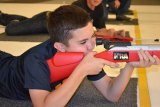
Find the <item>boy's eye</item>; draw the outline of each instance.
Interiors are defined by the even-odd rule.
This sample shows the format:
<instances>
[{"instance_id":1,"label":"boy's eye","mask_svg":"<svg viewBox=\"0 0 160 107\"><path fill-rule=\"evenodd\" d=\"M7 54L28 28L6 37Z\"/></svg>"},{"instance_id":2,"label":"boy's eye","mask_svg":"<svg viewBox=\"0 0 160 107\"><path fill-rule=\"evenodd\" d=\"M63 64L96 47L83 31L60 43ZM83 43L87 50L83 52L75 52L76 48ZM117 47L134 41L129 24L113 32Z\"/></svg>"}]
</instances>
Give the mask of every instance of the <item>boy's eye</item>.
<instances>
[{"instance_id":1,"label":"boy's eye","mask_svg":"<svg viewBox=\"0 0 160 107\"><path fill-rule=\"evenodd\" d=\"M95 38L96 36L95 35L90 38Z\"/></svg>"},{"instance_id":2,"label":"boy's eye","mask_svg":"<svg viewBox=\"0 0 160 107\"><path fill-rule=\"evenodd\" d=\"M93 33L92 38L96 37L95 31L94 34Z\"/></svg>"},{"instance_id":3,"label":"boy's eye","mask_svg":"<svg viewBox=\"0 0 160 107\"><path fill-rule=\"evenodd\" d=\"M86 42L87 41L84 41L80 42L80 44L85 44Z\"/></svg>"}]
</instances>

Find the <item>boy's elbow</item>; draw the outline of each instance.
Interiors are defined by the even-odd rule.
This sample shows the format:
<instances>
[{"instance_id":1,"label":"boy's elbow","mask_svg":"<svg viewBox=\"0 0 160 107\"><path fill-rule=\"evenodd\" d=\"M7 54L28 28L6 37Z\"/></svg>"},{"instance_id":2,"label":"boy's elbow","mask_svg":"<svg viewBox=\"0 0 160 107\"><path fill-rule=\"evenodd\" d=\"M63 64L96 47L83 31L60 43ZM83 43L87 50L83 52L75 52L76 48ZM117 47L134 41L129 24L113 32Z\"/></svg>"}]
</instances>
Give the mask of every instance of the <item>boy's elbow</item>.
<instances>
[{"instance_id":1,"label":"boy's elbow","mask_svg":"<svg viewBox=\"0 0 160 107\"><path fill-rule=\"evenodd\" d=\"M113 103L117 103L119 101L120 97L113 97L111 98L106 98L107 100Z\"/></svg>"},{"instance_id":2,"label":"boy's elbow","mask_svg":"<svg viewBox=\"0 0 160 107\"><path fill-rule=\"evenodd\" d=\"M110 101L114 103L117 103L119 100L119 98L115 98L117 99L111 99Z\"/></svg>"}]
</instances>

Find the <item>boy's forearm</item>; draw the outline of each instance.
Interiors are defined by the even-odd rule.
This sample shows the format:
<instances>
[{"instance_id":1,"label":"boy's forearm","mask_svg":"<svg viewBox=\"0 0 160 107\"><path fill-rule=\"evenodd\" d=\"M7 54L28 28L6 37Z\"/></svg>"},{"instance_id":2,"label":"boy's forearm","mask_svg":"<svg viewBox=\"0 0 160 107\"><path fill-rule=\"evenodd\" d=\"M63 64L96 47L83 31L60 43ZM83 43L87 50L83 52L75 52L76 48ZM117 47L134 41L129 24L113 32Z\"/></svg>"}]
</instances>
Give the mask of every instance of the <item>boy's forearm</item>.
<instances>
[{"instance_id":1,"label":"boy's forearm","mask_svg":"<svg viewBox=\"0 0 160 107\"><path fill-rule=\"evenodd\" d=\"M110 96L112 100L116 102L117 100L118 102L118 100L122 94L126 87L129 81L131 76L134 69L134 67L133 67L128 64L124 67L126 68L121 69L120 72L119 76L114 78L112 81L111 83L110 81L110 87L108 91L110 91L107 93L111 94L108 96Z\"/></svg>"},{"instance_id":2,"label":"boy's forearm","mask_svg":"<svg viewBox=\"0 0 160 107\"><path fill-rule=\"evenodd\" d=\"M65 81L58 89L50 93L47 97L45 103L46 106L44 107L64 107L68 102L75 92L85 77L85 75L80 72L82 71L77 71L79 70L75 71L65 80Z\"/></svg>"}]
</instances>

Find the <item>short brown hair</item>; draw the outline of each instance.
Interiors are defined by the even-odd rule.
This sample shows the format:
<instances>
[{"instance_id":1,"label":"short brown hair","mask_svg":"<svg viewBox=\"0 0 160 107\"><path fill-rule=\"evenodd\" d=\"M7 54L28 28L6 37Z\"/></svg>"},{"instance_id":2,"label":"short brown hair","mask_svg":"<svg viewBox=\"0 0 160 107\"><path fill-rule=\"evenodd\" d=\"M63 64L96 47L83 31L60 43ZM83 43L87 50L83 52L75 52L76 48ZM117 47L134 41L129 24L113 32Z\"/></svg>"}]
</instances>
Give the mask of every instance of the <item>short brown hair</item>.
<instances>
[{"instance_id":1,"label":"short brown hair","mask_svg":"<svg viewBox=\"0 0 160 107\"><path fill-rule=\"evenodd\" d=\"M90 23L91 19L89 15L86 11L79 7L74 5L65 5L61 6L54 11L50 13L49 12L48 22L47 20L48 24L48 31L51 39L53 43L56 42L60 42L66 44L64 45L68 45L68 40L72 38L71 31L75 30L79 28L85 27L88 23L89 21Z\"/></svg>"}]
</instances>

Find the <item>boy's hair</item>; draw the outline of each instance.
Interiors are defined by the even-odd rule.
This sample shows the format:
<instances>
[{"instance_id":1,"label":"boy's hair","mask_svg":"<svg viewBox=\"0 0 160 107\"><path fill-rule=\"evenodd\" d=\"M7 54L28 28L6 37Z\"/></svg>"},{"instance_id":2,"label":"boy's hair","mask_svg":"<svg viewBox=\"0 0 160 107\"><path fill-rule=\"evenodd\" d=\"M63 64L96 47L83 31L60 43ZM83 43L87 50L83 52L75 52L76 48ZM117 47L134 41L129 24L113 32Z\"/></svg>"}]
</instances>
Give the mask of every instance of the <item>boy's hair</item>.
<instances>
[{"instance_id":1,"label":"boy's hair","mask_svg":"<svg viewBox=\"0 0 160 107\"><path fill-rule=\"evenodd\" d=\"M63 6L62 6L58 8L54 11L50 13L49 14L47 22L48 22L48 31L51 39L53 43L58 42L60 42L66 45L68 45L68 40L72 38L72 31L73 31L79 28L85 27L88 23L89 21L90 23L91 19L89 15L86 11L79 7L74 5L65 5Z\"/></svg>"}]
</instances>

